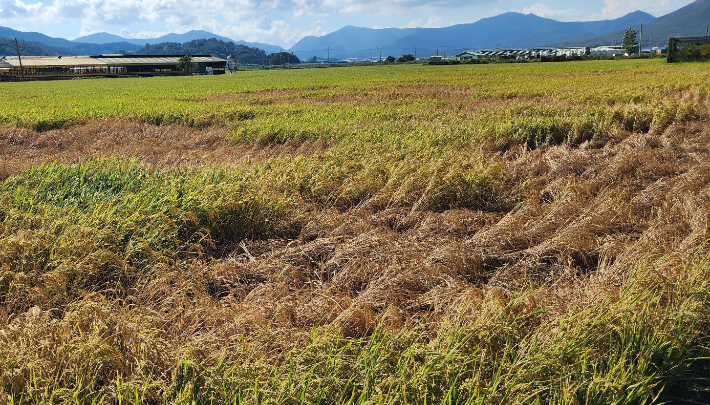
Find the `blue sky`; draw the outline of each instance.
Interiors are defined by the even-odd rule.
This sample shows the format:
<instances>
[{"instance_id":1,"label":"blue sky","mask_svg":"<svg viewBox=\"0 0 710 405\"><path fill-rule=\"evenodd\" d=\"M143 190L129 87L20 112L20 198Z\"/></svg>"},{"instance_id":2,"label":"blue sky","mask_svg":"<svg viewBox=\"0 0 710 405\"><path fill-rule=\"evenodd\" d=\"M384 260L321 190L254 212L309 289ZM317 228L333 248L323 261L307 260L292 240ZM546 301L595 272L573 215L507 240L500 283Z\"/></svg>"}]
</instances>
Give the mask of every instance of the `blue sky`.
<instances>
[{"instance_id":1,"label":"blue sky","mask_svg":"<svg viewBox=\"0 0 710 405\"><path fill-rule=\"evenodd\" d=\"M694 0L593 0L579 1L543 0L545 2L516 0L249 0L0 0L0 25L24 31L37 31L53 36L72 39L80 36L102 31L120 35L129 38L150 38L173 32L180 33L194 29L203 29L237 40L255 41L288 47L307 35L323 35L348 25L376 28L393 27L439 27L471 22L509 11L529 13L562 21L585 21L617 18L635 10L642 10L657 16L664 15L692 2Z\"/></svg>"}]
</instances>

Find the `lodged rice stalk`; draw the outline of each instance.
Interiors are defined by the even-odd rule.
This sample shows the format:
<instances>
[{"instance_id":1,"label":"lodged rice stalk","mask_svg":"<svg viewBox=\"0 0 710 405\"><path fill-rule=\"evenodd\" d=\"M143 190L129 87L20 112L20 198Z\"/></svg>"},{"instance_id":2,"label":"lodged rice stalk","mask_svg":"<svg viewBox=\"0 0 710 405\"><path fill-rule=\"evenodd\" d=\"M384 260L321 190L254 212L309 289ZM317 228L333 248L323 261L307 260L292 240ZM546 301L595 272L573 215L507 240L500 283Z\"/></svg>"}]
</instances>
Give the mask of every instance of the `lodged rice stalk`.
<instances>
[{"instance_id":1,"label":"lodged rice stalk","mask_svg":"<svg viewBox=\"0 0 710 405\"><path fill-rule=\"evenodd\" d=\"M709 261L707 249L710 143L705 124L708 70L701 63L672 66L651 60L550 64L431 67L416 66L246 72L231 76L10 84L0 84L7 102L0 114L0 258L0 401L10 403L388 404L591 403L655 403L706 400Z\"/></svg>"}]
</instances>

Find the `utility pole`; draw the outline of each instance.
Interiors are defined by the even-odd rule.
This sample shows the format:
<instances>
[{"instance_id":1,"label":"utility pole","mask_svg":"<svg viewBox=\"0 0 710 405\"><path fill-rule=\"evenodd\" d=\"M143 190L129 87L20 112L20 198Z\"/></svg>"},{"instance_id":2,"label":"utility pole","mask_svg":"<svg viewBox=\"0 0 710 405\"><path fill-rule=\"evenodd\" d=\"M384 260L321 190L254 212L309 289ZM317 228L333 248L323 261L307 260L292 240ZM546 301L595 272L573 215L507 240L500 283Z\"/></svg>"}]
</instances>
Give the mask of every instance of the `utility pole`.
<instances>
[{"instance_id":1,"label":"utility pole","mask_svg":"<svg viewBox=\"0 0 710 405\"><path fill-rule=\"evenodd\" d=\"M446 46L444 45L442 46L443 52L442 58L445 59L445 50Z\"/></svg>"},{"instance_id":2,"label":"utility pole","mask_svg":"<svg viewBox=\"0 0 710 405\"><path fill-rule=\"evenodd\" d=\"M330 64L330 60L329 51L330 53L329 45L327 49L328 53L328 59L327 57L328 64Z\"/></svg>"},{"instance_id":3,"label":"utility pole","mask_svg":"<svg viewBox=\"0 0 710 405\"><path fill-rule=\"evenodd\" d=\"M706 27L706 41L708 38L708 31L710 28L710 23L708 23Z\"/></svg>"},{"instance_id":4,"label":"utility pole","mask_svg":"<svg viewBox=\"0 0 710 405\"><path fill-rule=\"evenodd\" d=\"M642 42L643 28L643 24L640 24L640 28L639 45L639 57L641 57L642 51Z\"/></svg>"},{"instance_id":5,"label":"utility pole","mask_svg":"<svg viewBox=\"0 0 710 405\"><path fill-rule=\"evenodd\" d=\"M417 59L417 48L415 45L415 56L414 54L415 58L415 62Z\"/></svg>"},{"instance_id":6,"label":"utility pole","mask_svg":"<svg viewBox=\"0 0 710 405\"><path fill-rule=\"evenodd\" d=\"M382 61L381 51L382 47L379 47L379 63L383 62Z\"/></svg>"},{"instance_id":7,"label":"utility pole","mask_svg":"<svg viewBox=\"0 0 710 405\"><path fill-rule=\"evenodd\" d=\"M16 45L19 63L20 64L21 76L23 82L24 80L24 72L21 60L21 56L19 48L19 44L17 38L15 38Z\"/></svg>"}]
</instances>

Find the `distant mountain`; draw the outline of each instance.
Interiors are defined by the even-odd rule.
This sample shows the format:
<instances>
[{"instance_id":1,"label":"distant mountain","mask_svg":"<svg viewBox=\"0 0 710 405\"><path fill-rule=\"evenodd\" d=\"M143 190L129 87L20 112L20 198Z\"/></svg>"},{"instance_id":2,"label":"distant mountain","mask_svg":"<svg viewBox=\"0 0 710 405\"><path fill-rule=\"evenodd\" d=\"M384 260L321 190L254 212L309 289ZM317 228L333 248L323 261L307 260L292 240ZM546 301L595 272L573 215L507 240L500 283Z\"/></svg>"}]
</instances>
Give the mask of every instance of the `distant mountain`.
<instances>
[{"instance_id":1,"label":"distant mountain","mask_svg":"<svg viewBox=\"0 0 710 405\"><path fill-rule=\"evenodd\" d=\"M263 50L268 54L281 52L287 50L283 47L263 43L255 42L249 42L241 40L237 40L239 41L234 41L236 45L241 45L249 47L253 47L258 48Z\"/></svg>"},{"instance_id":2,"label":"distant mountain","mask_svg":"<svg viewBox=\"0 0 710 405\"><path fill-rule=\"evenodd\" d=\"M147 43L156 44L154 43L171 42L184 43L196 40L214 38L226 42L233 42L237 45L242 45L261 49L268 53L276 53L283 49L278 46L255 42L249 42L241 40L235 40L208 32L201 30L195 30L180 34L171 33L154 39L146 40L145 39L141 40L143 44Z\"/></svg>"},{"instance_id":3,"label":"distant mountain","mask_svg":"<svg viewBox=\"0 0 710 405\"><path fill-rule=\"evenodd\" d=\"M129 52L139 49L142 46L126 42L118 42L102 44L75 42L60 38L55 38L36 32L24 32L15 30L5 27L0 27L0 36L26 41L42 47L46 48L59 55L78 55L110 53L117 53L123 50Z\"/></svg>"},{"instance_id":4,"label":"distant mountain","mask_svg":"<svg viewBox=\"0 0 710 405\"><path fill-rule=\"evenodd\" d=\"M105 44L110 43L123 42L134 43L132 39L127 39L118 35L111 34L104 32L100 32L77 38L71 41L75 43L98 44ZM142 45L136 42L135 45ZM142 43L145 44L145 42Z\"/></svg>"},{"instance_id":5,"label":"distant mountain","mask_svg":"<svg viewBox=\"0 0 710 405\"><path fill-rule=\"evenodd\" d=\"M443 28L373 29L348 26L322 37L305 37L288 50L301 59L309 59L314 56L322 58L341 59L354 57L375 59L391 55L416 54L420 57L442 52L450 55L465 49L481 49L547 46L562 43L582 43L586 45L591 37L598 43L609 43L606 36L618 38L618 32L628 26L643 23L648 27L658 26L658 32L673 32L668 35L680 35L680 30L694 31L697 20L710 21L710 0L700 0L663 18L669 21L660 24L652 15L638 11L615 20L587 22L560 22L531 14L507 13L468 24L461 24ZM194 41L214 39L263 50L267 54L280 52L282 48L272 45L234 40L205 31L191 31L181 34L168 34L157 38L137 39L127 39L117 35L105 33L97 33L75 39L71 41L34 32L22 32L0 26L0 36L17 39L34 43L60 55L98 54L107 53L134 53L146 45L165 44L183 44ZM208 53L207 48L199 53ZM674 15L678 18L668 18Z\"/></svg>"},{"instance_id":6,"label":"distant mountain","mask_svg":"<svg viewBox=\"0 0 710 405\"><path fill-rule=\"evenodd\" d=\"M0 36L7 38L22 40L24 41L40 43L46 46L68 48L72 48L72 42L68 40L59 38L55 38L36 32L24 32L5 27L0 27Z\"/></svg>"},{"instance_id":7,"label":"distant mountain","mask_svg":"<svg viewBox=\"0 0 710 405\"><path fill-rule=\"evenodd\" d=\"M667 40L669 36L682 37L705 36L708 22L710 22L710 0L698 0L671 13L643 24L643 47L654 46L663 46L667 44ZM610 44L614 41L619 44L627 27L622 27L619 29L603 35L590 36L583 38L578 38L573 41L574 44L588 44L585 46L593 46ZM639 30L639 24L632 24L634 29Z\"/></svg>"},{"instance_id":8,"label":"distant mountain","mask_svg":"<svg viewBox=\"0 0 710 405\"><path fill-rule=\"evenodd\" d=\"M5 27L0 27L0 37L22 40L40 46L53 54L62 55L93 55L115 53L131 53L140 49L146 44L154 44L171 42L180 44L197 40L213 38L238 45L263 49L266 53L278 53L282 48L272 45L260 43L252 43L244 41L237 41L204 31L191 31L181 34L168 34L158 38L144 39L127 39L117 35L106 33L97 33L78 38L72 41L60 38L55 38L36 32L24 32ZM209 53L205 50L199 53Z\"/></svg>"},{"instance_id":9,"label":"distant mountain","mask_svg":"<svg viewBox=\"0 0 710 405\"><path fill-rule=\"evenodd\" d=\"M468 24L461 24L443 28L373 29L348 26L322 37L305 37L288 50L303 59L307 59L312 56L323 57L327 56L329 47L331 59L355 57L364 58L371 56L377 60L381 48L383 58L388 55L398 56L404 54L417 52L418 56L434 54L437 50L451 54L462 49L481 49L547 46L572 39L602 35L619 30L628 26L653 21L655 17L647 13L637 11L615 20L584 22L561 22L537 16L533 14L507 13Z\"/></svg>"},{"instance_id":10,"label":"distant mountain","mask_svg":"<svg viewBox=\"0 0 710 405\"><path fill-rule=\"evenodd\" d=\"M230 42L236 42L234 40L205 31L199 30L195 30L180 34L171 33L155 38L130 39L122 37L118 35L101 32L77 38L71 42L98 44L106 44L116 42L126 42L141 46L148 44L152 45L160 43L184 43L199 39L206 39L213 38Z\"/></svg>"},{"instance_id":11,"label":"distant mountain","mask_svg":"<svg viewBox=\"0 0 710 405\"><path fill-rule=\"evenodd\" d=\"M275 53L282 49L278 46L254 42L238 41L201 30L194 30L179 34L171 33L156 38L134 39L129 39L116 35L103 32L93 34L75 39L73 42L89 43L94 44L106 44L120 42L130 43L136 45L143 46L147 44L152 45L164 43L177 43L182 44L196 40L207 39L212 39L212 38L226 42L232 42L238 45L242 45L261 49L268 53Z\"/></svg>"},{"instance_id":12,"label":"distant mountain","mask_svg":"<svg viewBox=\"0 0 710 405\"><path fill-rule=\"evenodd\" d=\"M262 49L233 43L233 41L224 41L211 38L209 39L201 39L195 40L181 44L168 42L151 45L149 44L135 52L136 54L147 55L165 55L188 54L194 55L204 53L223 58L233 55L239 64L262 65L275 65L300 63L300 61L295 55L284 52L276 52L268 54Z\"/></svg>"},{"instance_id":13,"label":"distant mountain","mask_svg":"<svg viewBox=\"0 0 710 405\"><path fill-rule=\"evenodd\" d=\"M32 42L18 40L21 55L44 56L53 56L57 54L52 50ZM5 56L17 56L17 48L14 39L6 38L0 36L0 57Z\"/></svg>"},{"instance_id":14,"label":"distant mountain","mask_svg":"<svg viewBox=\"0 0 710 405\"><path fill-rule=\"evenodd\" d=\"M229 42L236 42L232 39L228 38L211 33L206 31L200 30L192 30L194 31L189 31L182 34L171 33L157 38L148 40L144 39L140 40L144 43L150 43L169 42L184 43L200 39L207 39L214 38L222 41Z\"/></svg>"},{"instance_id":15,"label":"distant mountain","mask_svg":"<svg viewBox=\"0 0 710 405\"><path fill-rule=\"evenodd\" d=\"M209 39L199 39L184 43L173 43L169 42L150 45L149 44L135 52L136 54L147 55L165 55L188 54L194 55L199 54L208 54L226 59L230 54L235 56L242 63L262 63L268 56L263 50L255 47L248 47L244 45L238 45L231 41L226 42L218 39L211 38Z\"/></svg>"},{"instance_id":16,"label":"distant mountain","mask_svg":"<svg viewBox=\"0 0 710 405\"><path fill-rule=\"evenodd\" d=\"M139 45L126 42L114 42L116 43L98 44L75 43L72 49L75 55L94 55L105 54L126 53L140 49ZM57 52L60 54L65 54L67 53Z\"/></svg>"}]
</instances>

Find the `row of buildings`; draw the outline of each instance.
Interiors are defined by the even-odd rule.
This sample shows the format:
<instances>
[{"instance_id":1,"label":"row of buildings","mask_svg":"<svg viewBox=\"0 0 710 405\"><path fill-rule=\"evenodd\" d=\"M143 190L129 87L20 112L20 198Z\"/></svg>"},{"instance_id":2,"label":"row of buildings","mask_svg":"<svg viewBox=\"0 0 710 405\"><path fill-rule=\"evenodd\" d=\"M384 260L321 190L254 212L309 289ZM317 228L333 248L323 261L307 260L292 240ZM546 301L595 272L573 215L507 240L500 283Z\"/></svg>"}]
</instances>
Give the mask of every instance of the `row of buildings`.
<instances>
[{"instance_id":1,"label":"row of buildings","mask_svg":"<svg viewBox=\"0 0 710 405\"><path fill-rule=\"evenodd\" d=\"M491 50L477 51L467 51L456 55L455 60L460 61L482 59L536 59L542 57L564 56L569 57L588 55L597 56L606 56L610 57L621 56L625 54L620 46L603 46L594 48L586 47L550 48L526 49ZM663 53L665 49L660 48L644 49L644 53Z\"/></svg>"},{"instance_id":2,"label":"row of buildings","mask_svg":"<svg viewBox=\"0 0 710 405\"><path fill-rule=\"evenodd\" d=\"M141 55L99 55L97 56L29 56L20 58L16 56L8 56L0 58L0 80L14 80L21 77L34 80L93 76L100 77L175 75L181 72L178 68L178 61L184 55L167 55L163 56ZM207 55L194 55L192 59L191 72L203 74L225 74L227 60Z\"/></svg>"},{"instance_id":3,"label":"row of buildings","mask_svg":"<svg viewBox=\"0 0 710 405\"><path fill-rule=\"evenodd\" d=\"M174 75L182 72L178 67L178 61L184 55L116 55L80 56L28 56L20 58L16 56L0 57L0 81L15 80L22 78L33 80L70 78L79 77L106 77ZM607 46L592 48L549 48L467 51L456 55L455 59L461 61L483 59L536 59L541 57L594 55L599 56L622 56L624 53L620 46ZM235 58L231 55L226 60L208 55L193 55L191 73L202 74L223 74L236 68ZM442 56L432 56L431 63L443 63ZM664 50L655 48L644 51L659 53Z\"/></svg>"}]
</instances>

